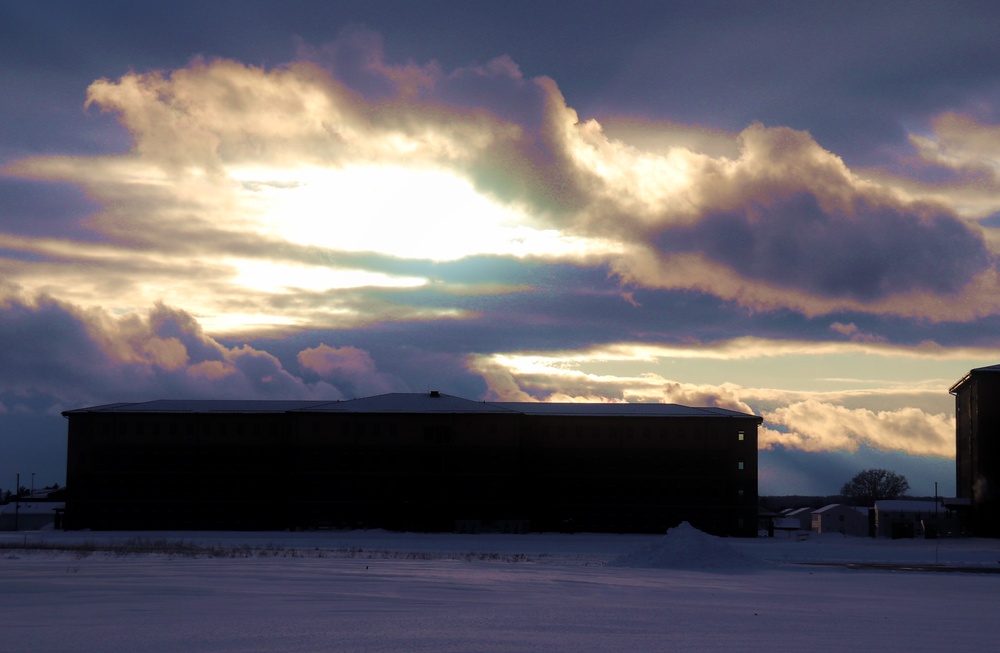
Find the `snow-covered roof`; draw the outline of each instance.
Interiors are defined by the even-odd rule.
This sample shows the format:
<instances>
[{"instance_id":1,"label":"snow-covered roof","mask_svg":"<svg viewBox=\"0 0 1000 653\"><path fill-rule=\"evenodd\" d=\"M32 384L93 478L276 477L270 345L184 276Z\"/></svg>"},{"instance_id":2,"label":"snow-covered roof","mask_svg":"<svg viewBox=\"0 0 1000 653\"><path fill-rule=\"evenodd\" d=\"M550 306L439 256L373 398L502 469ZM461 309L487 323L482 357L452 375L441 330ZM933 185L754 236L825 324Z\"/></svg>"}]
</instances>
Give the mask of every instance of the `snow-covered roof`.
<instances>
[{"instance_id":1,"label":"snow-covered roof","mask_svg":"<svg viewBox=\"0 0 1000 653\"><path fill-rule=\"evenodd\" d=\"M875 501L875 507L876 511L891 511L914 512L933 512L936 508L940 510L946 510L942 506L933 500L917 500L896 499L892 500Z\"/></svg>"},{"instance_id":2,"label":"snow-covered roof","mask_svg":"<svg viewBox=\"0 0 1000 653\"><path fill-rule=\"evenodd\" d=\"M536 402L494 402L493 405L515 411L519 413L539 416L546 415L571 416L636 416L717 417L754 417L743 413L712 407L691 407L675 404L645 403L564 403Z\"/></svg>"},{"instance_id":3,"label":"snow-covered roof","mask_svg":"<svg viewBox=\"0 0 1000 653\"><path fill-rule=\"evenodd\" d=\"M510 409L504 409L493 403L474 401L436 391L423 393L391 393L331 403L298 409L305 412L393 413L425 414L430 413L511 413Z\"/></svg>"},{"instance_id":4,"label":"snow-covered roof","mask_svg":"<svg viewBox=\"0 0 1000 653\"><path fill-rule=\"evenodd\" d=\"M668 417L706 417L763 419L754 415L713 407L691 407L674 404L640 403L556 403L534 402L496 402L474 401L435 391L424 393L391 393L357 399L333 401L273 400L158 400L134 403L116 403L64 411L63 416L86 413L276 413L299 412L388 413L426 414L431 413L496 413L563 416Z\"/></svg>"},{"instance_id":5,"label":"snow-covered roof","mask_svg":"<svg viewBox=\"0 0 1000 653\"><path fill-rule=\"evenodd\" d=\"M792 510L784 514L787 517L796 517L801 515L804 513L811 513L812 509L808 507L803 507L805 508L800 508Z\"/></svg>"},{"instance_id":6,"label":"snow-covered roof","mask_svg":"<svg viewBox=\"0 0 1000 653\"><path fill-rule=\"evenodd\" d=\"M283 413L310 407L316 407L337 402L290 400L155 400L146 402L130 403L118 403L64 411L62 415L85 413Z\"/></svg>"},{"instance_id":7,"label":"snow-covered roof","mask_svg":"<svg viewBox=\"0 0 1000 653\"><path fill-rule=\"evenodd\" d=\"M836 508L841 507L845 509L855 511L863 514L867 514L869 508L865 507L850 506L846 504L834 503L835 504L830 504L816 510L812 513L824 513Z\"/></svg>"}]
</instances>

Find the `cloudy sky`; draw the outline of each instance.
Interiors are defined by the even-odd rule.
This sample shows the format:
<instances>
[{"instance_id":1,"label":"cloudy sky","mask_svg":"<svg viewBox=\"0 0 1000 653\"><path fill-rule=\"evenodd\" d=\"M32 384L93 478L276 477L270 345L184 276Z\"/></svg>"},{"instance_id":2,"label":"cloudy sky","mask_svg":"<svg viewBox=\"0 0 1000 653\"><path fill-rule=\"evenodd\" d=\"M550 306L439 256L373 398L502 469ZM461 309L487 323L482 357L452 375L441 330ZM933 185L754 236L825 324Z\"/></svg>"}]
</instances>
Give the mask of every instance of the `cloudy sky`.
<instances>
[{"instance_id":1,"label":"cloudy sky","mask_svg":"<svg viewBox=\"0 0 1000 653\"><path fill-rule=\"evenodd\" d=\"M662 402L719 406L761 414L761 494L833 494L858 470L878 465L906 474L915 494L954 493L954 405L947 389L971 368L1000 362L1000 44L996 37L1000 8L992 3L608 2L131 2L108 1L0 4L0 489L35 473L36 485L65 481L65 409L160 398L342 398L433 389L473 399Z\"/></svg>"}]
</instances>

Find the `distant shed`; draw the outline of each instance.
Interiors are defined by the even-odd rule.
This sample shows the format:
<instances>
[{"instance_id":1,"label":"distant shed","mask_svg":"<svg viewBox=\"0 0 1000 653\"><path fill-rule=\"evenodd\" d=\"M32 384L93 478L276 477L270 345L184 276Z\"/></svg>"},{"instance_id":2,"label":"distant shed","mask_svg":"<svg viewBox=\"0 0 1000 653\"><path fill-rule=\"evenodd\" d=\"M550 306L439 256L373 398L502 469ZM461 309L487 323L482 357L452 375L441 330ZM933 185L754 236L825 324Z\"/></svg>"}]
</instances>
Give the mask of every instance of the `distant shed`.
<instances>
[{"instance_id":1,"label":"distant shed","mask_svg":"<svg viewBox=\"0 0 1000 653\"><path fill-rule=\"evenodd\" d=\"M926 500L895 499L876 501L873 509L876 535L880 537L902 538L915 537L935 537L946 534L958 534L958 516L956 512L944 506L942 501Z\"/></svg>"},{"instance_id":2,"label":"distant shed","mask_svg":"<svg viewBox=\"0 0 1000 653\"><path fill-rule=\"evenodd\" d=\"M865 507L859 507L842 504L830 504L812 512L812 530L818 534L827 533L839 533L850 536L870 536L869 521L869 509Z\"/></svg>"},{"instance_id":3,"label":"distant shed","mask_svg":"<svg viewBox=\"0 0 1000 653\"><path fill-rule=\"evenodd\" d=\"M812 524L812 508L808 507L803 507L801 508L793 509L784 514L782 518L789 519L793 519L797 521L799 525L799 529L807 531L811 530Z\"/></svg>"}]
</instances>

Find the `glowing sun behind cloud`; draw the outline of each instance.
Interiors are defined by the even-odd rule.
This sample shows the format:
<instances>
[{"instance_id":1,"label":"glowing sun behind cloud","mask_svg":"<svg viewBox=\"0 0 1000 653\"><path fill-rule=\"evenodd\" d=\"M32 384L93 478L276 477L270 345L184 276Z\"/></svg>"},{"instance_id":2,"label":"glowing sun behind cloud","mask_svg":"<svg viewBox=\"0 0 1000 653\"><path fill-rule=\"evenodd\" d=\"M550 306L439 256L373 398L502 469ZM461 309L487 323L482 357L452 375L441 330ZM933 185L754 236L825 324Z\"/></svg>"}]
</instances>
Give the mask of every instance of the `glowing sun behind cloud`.
<instances>
[{"instance_id":1,"label":"glowing sun behind cloud","mask_svg":"<svg viewBox=\"0 0 1000 653\"><path fill-rule=\"evenodd\" d=\"M377 252L395 257L449 262L477 254L556 257L588 254L595 251L607 251L608 244L565 235L555 230L537 229L529 225L530 217L516 207L504 206L477 192L470 182L446 171L389 165L362 165L343 168L308 168L277 170L250 169L234 170L230 175L242 184L244 199L255 215L257 226L264 234L299 244L353 252Z\"/></svg>"}]
</instances>

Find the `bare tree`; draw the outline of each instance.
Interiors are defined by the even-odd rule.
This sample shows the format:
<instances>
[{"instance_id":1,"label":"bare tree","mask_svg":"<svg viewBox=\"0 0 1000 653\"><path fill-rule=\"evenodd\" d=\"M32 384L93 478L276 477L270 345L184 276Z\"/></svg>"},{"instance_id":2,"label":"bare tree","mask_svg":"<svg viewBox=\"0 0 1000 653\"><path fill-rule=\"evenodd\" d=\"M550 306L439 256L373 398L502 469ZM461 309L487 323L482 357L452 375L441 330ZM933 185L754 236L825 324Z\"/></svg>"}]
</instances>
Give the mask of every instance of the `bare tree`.
<instances>
[{"instance_id":1,"label":"bare tree","mask_svg":"<svg viewBox=\"0 0 1000 653\"><path fill-rule=\"evenodd\" d=\"M905 477L894 472L883 469L868 469L860 472L841 487L841 495L857 505L873 506L876 501L895 498L904 494L909 490L909 484Z\"/></svg>"}]
</instances>

